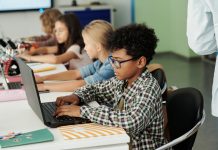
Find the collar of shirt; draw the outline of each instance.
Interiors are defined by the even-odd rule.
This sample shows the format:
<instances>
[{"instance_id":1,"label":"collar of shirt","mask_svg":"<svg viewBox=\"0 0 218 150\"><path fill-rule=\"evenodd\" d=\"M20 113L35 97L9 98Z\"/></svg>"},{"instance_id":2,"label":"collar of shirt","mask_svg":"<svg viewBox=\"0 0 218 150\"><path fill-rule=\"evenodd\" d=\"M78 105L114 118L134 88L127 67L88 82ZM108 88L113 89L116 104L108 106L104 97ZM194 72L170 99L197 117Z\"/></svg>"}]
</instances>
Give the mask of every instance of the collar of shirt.
<instances>
[{"instance_id":1,"label":"collar of shirt","mask_svg":"<svg viewBox=\"0 0 218 150\"><path fill-rule=\"evenodd\" d=\"M142 73L133 83L130 87L127 87L127 83L128 84L126 80L122 80L118 81L118 86L117 87L119 91L124 92L125 87L126 88L129 89L139 87L141 82L144 82L144 79L150 76L151 75L148 71L147 69L143 72ZM126 91L128 91L127 89Z\"/></svg>"},{"instance_id":2,"label":"collar of shirt","mask_svg":"<svg viewBox=\"0 0 218 150\"><path fill-rule=\"evenodd\" d=\"M138 90L137 89L143 84L140 83L144 82L145 78L146 78L151 75L150 74L146 69L133 83L132 86L128 87L127 88L127 84L128 84L126 80L119 80L117 86L117 90L115 94L116 100L115 106L119 103L120 99L126 96L130 95L130 94L127 94L131 91L131 96L131 97L135 95L136 94L138 94L133 92ZM125 101L125 98L124 99Z\"/></svg>"}]
</instances>

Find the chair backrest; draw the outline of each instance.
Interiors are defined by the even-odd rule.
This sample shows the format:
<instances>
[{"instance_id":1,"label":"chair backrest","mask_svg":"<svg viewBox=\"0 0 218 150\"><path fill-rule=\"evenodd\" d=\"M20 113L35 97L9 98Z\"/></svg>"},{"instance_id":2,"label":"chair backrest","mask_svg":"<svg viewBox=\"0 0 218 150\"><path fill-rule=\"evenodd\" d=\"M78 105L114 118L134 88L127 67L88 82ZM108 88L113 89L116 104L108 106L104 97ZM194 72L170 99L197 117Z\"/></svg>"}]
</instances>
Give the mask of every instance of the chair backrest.
<instances>
[{"instance_id":1,"label":"chair backrest","mask_svg":"<svg viewBox=\"0 0 218 150\"><path fill-rule=\"evenodd\" d=\"M154 70L151 72L151 73L153 77L157 80L159 84L161 89L162 97L162 98L165 103L167 99L167 82L165 74L166 73L162 70L164 69L159 68Z\"/></svg>"},{"instance_id":2,"label":"chair backrest","mask_svg":"<svg viewBox=\"0 0 218 150\"><path fill-rule=\"evenodd\" d=\"M167 109L168 123L170 139L171 141L179 137L187 132L191 129L202 119L203 113L203 97L200 91L194 88L181 88L176 90L169 95L168 94L168 99L166 105ZM184 141L178 144L173 147L174 150L191 150L193 146L196 136L197 132L191 136Z\"/></svg>"}]
</instances>

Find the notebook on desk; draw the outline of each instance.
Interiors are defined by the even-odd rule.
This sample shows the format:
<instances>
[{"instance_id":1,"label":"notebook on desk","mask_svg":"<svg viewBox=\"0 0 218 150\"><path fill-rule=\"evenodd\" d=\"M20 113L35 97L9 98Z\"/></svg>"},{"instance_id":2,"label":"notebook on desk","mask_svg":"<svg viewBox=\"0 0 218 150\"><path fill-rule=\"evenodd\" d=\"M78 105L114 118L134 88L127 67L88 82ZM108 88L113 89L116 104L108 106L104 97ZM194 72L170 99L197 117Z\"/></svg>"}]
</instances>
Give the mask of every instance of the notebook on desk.
<instances>
[{"instance_id":1,"label":"notebook on desk","mask_svg":"<svg viewBox=\"0 0 218 150\"><path fill-rule=\"evenodd\" d=\"M19 146L24 145L38 143L52 141L54 140L54 136L53 135L49 130L45 128L46 129L41 129L33 131L32 131L25 133L21 133L12 138L7 139L3 140L1 138L0 142L0 146L3 148L11 147L15 146Z\"/></svg>"},{"instance_id":2,"label":"notebook on desk","mask_svg":"<svg viewBox=\"0 0 218 150\"><path fill-rule=\"evenodd\" d=\"M12 90L0 90L0 102L11 101L21 100L25 100L26 99L26 95L24 90L22 89L16 89Z\"/></svg>"},{"instance_id":3,"label":"notebook on desk","mask_svg":"<svg viewBox=\"0 0 218 150\"><path fill-rule=\"evenodd\" d=\"M54 70L56 69L56 66L52 64L42 63L37 63L39 64L35 63L36 65L29 64L31 65L29 65L33 71L35 73L47 71Z\"/></svg>"},{"instance_id":4,"label":"notebook on desk","mask_svg":"<svg viewBox=\"0 0 218 150\"><path fill-rule=\"evenodd\" d=\"M56 109L56 107L55 102L50 102L42 103L40 98L36 83L35 78L33 72L33 70L20 59L19 58L15 58L19 66L23 83L24 84L24 88L26 92L27 98L28 103L32 109L35 113L40 119L44 124L50 127L56 127L64 125L74 124L78 124L90 122L89 120L81 118L75 117L67 117L57 118L53 116L54 112Z\"/></svg>"},{"instance_id":5,"label":"notebook on desk","mask_svg":"<svg viewBox=\"0 0 218 150\"><path fill-rule=\"evenodd\" d=\"M85 124L71 125L58 127L59 130L63 136L65 140L74 140L88 138L100 137L104 136L115 135L126 134L125 130L121 128L117 127L111 127L98 124L94 123L89 123Z\"/></svg>"}]
</instances>

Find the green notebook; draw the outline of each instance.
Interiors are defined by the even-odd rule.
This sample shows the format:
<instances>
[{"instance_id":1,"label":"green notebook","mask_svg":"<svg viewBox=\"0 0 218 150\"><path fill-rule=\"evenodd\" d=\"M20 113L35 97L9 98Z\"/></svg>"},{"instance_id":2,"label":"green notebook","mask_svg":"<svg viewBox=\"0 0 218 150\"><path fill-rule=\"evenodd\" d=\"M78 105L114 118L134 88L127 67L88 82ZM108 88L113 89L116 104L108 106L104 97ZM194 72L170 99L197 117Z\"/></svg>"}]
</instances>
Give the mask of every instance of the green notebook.
<instances>
[{"instance_id":1,"label":"green notebook","mask_svg":"<svg viewBox=\"0 0 218 150\"><path fill-rule=\"evenodd\" d=\"M24 133L20 135L17 135L16 137L6 140L0 140L0 147L4 148L8 147L24 145L29 144L44 142L49 141L53 141L54 139L53 135L49 130L45 128L45 129L36 130L31 132Z\"/></svg>"}]
</instances>

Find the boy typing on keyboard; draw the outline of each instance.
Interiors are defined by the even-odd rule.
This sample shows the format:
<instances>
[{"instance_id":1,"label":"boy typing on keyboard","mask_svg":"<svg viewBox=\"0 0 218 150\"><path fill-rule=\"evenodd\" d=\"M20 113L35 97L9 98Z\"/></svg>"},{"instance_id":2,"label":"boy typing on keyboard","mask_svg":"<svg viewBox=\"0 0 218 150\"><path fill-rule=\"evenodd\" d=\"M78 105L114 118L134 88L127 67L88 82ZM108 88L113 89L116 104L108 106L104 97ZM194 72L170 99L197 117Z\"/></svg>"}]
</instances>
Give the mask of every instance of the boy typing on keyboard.
<instances>
[{"instance_id":1,"label":"boy typing on keyboard","mask_svg":"<svg viewBox=\"0 0 218 150\"><path fill-rule=\"evenodd\" d=\"M152 76L147 69L146 66L152 59L158 40L153 30L142 24L136 25L129 25L116 30L110 38L109 37L110 48L112 55L109 59L115 73L116 77L104 82L91 85L91 83L77 90L71 95L57 98L56 102L57 108L55 115L60 116L65 115L84 118L88 119L92 122L98 123L103 125L120 127L126 130L126 131L131 138L130 148L135 149L155 149L165 143L165 140L163 134L163 124L162 103L160 87L157 82ZM92 107L84 105L82 106L77 106L81 102L87 103L92 101L96 101L101 105L97 107Z\"/></svg>"}]
</instances>

